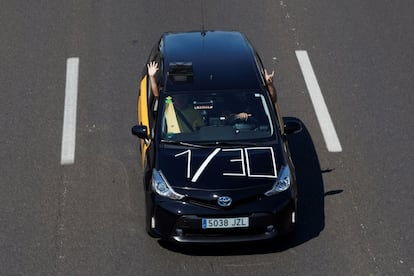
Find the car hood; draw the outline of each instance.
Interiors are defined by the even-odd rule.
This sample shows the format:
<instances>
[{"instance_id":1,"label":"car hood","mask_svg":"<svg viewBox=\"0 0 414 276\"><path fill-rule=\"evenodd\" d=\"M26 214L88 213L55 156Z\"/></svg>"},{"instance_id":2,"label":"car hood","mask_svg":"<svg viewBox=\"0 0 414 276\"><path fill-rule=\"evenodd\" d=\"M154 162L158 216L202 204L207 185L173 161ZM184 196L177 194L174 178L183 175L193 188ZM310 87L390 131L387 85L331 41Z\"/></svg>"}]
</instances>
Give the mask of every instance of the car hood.
<instances>
[{"instance_id":1,"label":"car hood","mask_svg":"<svg viewBox=\"0 0 414 276\"><path fill-rule=\"evenodd\" d=\"M279 145L274 146L254 147L234 147L230 148L226 147L202 148L165 147L160 149L159 154L158 168L164 175L169 184L175 189L191 191L204 190L216 191L221 190L229 190L252 189L261 187L261 189L267 188L274 184L281 166L284 164L283 156L278 149Z\"/></svg>"}]
</instances>

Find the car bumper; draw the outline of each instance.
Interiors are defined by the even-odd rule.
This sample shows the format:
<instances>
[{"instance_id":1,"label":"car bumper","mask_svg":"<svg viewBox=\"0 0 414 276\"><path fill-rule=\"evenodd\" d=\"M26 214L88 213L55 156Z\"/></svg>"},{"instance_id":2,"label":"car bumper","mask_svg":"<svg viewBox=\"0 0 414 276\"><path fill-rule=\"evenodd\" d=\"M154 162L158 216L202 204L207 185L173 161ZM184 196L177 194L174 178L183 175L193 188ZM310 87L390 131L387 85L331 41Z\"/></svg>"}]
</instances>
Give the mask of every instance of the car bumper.
<instances>
[{"instance_id":1,"label":"car bumper","mask_svg":"<svg viewBox=\"0 0 414 276\"><path fill-rule=\"evenodd\" d=\"M290 198L282 201L275 201L274 198L267 198L258 204L248 205L233 209L212 209L198 206L178 201L167 201L157 202L151 207L150 222L150 231L152 235L178 243L217 243L238 242L268 240L287 233L293 230L295 222L296 203L294 199ZM248 217L249 223L249 227L202 229L202 218L233 218L235 217Z\"/></svg>"}]
</instances>

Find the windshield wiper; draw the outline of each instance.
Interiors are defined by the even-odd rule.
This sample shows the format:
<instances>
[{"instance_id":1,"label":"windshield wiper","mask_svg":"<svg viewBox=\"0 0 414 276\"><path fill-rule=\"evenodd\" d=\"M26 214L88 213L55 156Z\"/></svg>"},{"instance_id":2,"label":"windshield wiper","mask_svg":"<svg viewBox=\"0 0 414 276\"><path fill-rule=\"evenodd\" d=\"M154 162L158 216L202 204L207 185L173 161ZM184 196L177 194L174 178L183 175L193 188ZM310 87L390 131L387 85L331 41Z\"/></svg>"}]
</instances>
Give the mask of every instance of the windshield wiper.
<instances>
[{"instance_id":1,"label":"windshield wiper","mask_svg":"<svg viewBox=\"0 0 414 276\"><path fill-rule=\"evenodd\" d=\"M203 143L203 145L208 146L219 146L217 145L224 146L256 146L262 143L258 142L248 142L226 141L215 141L217 142Z\"/></svg>"},{"instance_id":2,"label":"windshield wiper","mask_svg":"<svg viewBox=\"0 0 414 276\"><path fill-rule=\"evenodd\" d=\"M202 148L206 146L204 145L195 144L191 143L179 141L167 140L166 140L162 139L161 142L164 143L168 144L179 145L191 147L195 147Z\"/></svg>"},{"instance_id":3,"label":"windshield wiper","mask_svg":"<svg viewBox=\"0 0 414 276\"><path fill-rule=\"evenodd\" d=\"M195 144L187 142L178 141L166 140L161 140L162 143L185 146L189 147L204 148L212 147L217 146L257 146L269 143L270 142L251 142L245 141L247 142L237 141L223 141L207 142L203 142L199 144Z\"/></svg>"}]
</instances>

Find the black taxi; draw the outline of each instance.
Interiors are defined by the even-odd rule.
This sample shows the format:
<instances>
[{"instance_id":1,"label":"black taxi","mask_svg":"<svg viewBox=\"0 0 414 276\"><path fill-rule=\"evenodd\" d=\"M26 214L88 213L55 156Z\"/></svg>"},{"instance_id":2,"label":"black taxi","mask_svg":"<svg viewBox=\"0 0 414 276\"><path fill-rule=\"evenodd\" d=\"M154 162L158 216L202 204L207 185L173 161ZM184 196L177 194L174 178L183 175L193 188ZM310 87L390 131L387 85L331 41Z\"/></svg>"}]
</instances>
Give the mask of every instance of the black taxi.
<instances>
[{"instance_id":1,"label":"black taxi","mask_svg":"<svg viewBox=\"0 0 414 276\"><path fill-rule=\"evenodd\" d=\"M283 122L277 103L272 102L265 80L265 71L260 58L251 44L242 33L234 31L194 31L178 33L164 33L152 51L147 62L156 62L160 68L156 74L158 97L154 96L148 74L145 69L141 80L138 101L138 124L132 128L132 133L140 138L141 161L144 173L143 179L145 194L146 217L145 222L147 231L151 236L179 243L210 243L266 240L293 231L296 221L297 191L294 168L287 143L286 135L300 131L301 125L296 121Z\"/></svg>"}]
</instances>

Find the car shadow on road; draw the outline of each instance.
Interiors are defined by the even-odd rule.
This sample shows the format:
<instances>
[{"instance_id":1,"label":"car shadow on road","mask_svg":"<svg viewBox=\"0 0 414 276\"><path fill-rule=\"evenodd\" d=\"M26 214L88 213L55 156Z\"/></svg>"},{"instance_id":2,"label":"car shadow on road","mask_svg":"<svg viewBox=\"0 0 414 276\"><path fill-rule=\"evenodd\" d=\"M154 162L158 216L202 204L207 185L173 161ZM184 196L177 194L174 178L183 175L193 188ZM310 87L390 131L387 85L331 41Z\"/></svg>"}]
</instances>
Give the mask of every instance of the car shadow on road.
<instances>
[{"instance_id":1,"label":"car shadow on road","mask_svg":"<svg viewBox=\"0 0 414 276\"><path fill-rule=\"evenodd\" d=\"M287 136L293 162L295 166L298 189L298 200L297 229L295 238L292 246L296 246L318 236L325 226L324 203L324 197L325 197L322 173L318 157L311 137L306 127L303 122L296 118L287 117L283 120L299 120L303 127L302 132L292 135Z\"/></svg>"},{"instance_id":2,"label":"car shadow on road","mask_svg":"<svg viewBox=\"0 0 414 276\"><path fill-rule=\"evenodd\" d=\"M325 226L324 203L324 189L322 175L318 157L311 137L305 125L299 119L285 116L284 120L297 120L302 124L303 128L301 132L294 134L288 135L288 142L293 162L296 169L296 177L298 188L297 226L295 234L290 236L278 238L271 242L238 243L236 244L213 244L177 245L166 242L159 241L160 245L169 250L188 255L205 256L214 256L247 255L273 253L288 250L306 242L318 236Z\"/></svg>"}]
</instances>

